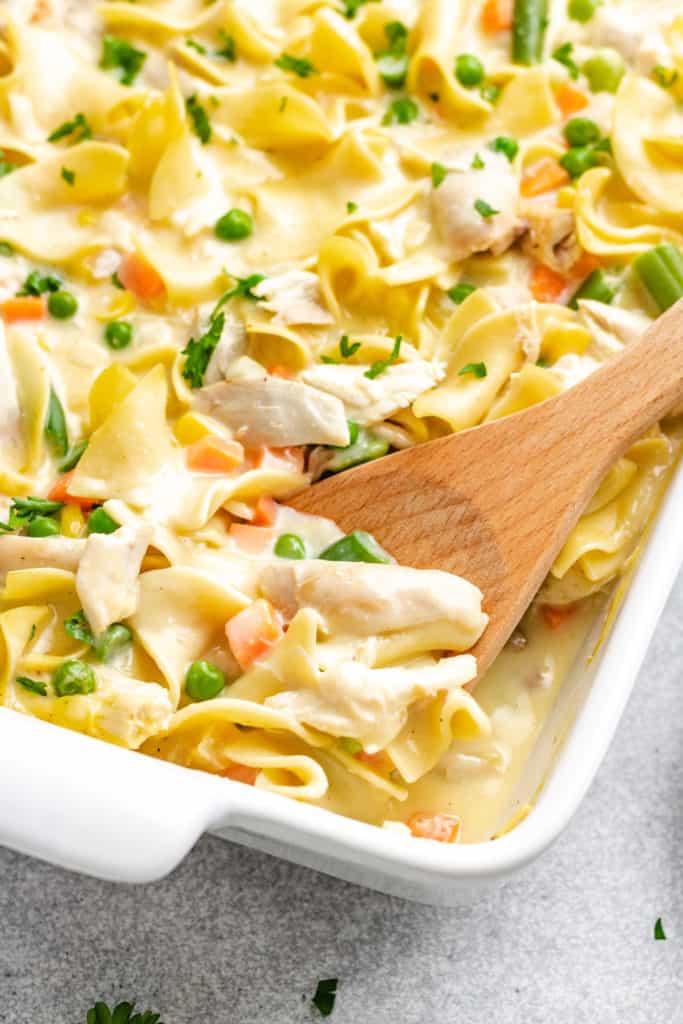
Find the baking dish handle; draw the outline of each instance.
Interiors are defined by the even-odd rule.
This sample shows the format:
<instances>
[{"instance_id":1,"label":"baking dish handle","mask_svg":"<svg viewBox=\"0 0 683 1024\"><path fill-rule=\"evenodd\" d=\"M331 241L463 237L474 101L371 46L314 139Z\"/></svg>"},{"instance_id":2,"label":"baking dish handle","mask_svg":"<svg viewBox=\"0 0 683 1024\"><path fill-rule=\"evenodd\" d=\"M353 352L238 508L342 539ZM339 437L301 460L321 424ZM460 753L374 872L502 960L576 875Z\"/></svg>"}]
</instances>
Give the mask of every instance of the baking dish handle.
<instances>
[{"instance_id":1,"label":"baking dish handle","mask_svg":"<svg viewBox=\"0 0 683 1024\"><path fill-rule=\"evenodd\" d=\"M135 883L153 881L167 874L180 862L209 825L218 803L225 805L226 791L217 787L223 781L158 761L0 708L0 844L58 865L113 881Z\"/></svg>"}]
</instances>

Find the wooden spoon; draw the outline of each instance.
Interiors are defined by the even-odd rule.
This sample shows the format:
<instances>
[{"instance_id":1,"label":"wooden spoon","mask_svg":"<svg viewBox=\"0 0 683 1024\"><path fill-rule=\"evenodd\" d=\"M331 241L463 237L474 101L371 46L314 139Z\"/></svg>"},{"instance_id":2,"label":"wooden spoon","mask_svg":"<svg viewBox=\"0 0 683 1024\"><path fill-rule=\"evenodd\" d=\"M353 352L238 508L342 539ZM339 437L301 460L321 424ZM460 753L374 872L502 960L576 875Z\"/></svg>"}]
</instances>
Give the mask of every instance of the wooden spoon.
<instances>
[{"instance_id":1,"label":"wooden spoon","mask_svg":"<svg viewBox=\"0 0 683 1024\"><path fill-rule=\"evenodd\" d=\"M333 518L345 532L360 529L370 532L401 563L415 567L442 569L465 577L481 588L490 623L474 649L480 676L496 657L541 585L554 560L608 468L624 451L683 397L683 299L647 330L641 339L573 388L526 411L381 458L322 481L291 499L291 504L301 511Z\"/></svg>"}]
</instances>

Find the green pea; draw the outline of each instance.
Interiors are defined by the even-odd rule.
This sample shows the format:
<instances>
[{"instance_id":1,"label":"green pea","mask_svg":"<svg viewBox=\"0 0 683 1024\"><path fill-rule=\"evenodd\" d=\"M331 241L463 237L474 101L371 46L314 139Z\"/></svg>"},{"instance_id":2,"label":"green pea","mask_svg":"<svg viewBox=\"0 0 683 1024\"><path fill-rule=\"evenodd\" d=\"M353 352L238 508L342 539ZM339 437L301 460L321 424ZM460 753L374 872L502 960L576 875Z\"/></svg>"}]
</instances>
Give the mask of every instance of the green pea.
<instances>
[{"instance_id":1,"label":"green pea","mask_svg":"<svg viewBox=\"0 0 683 1024\"><path fill-rule=\"evenodd\" d=\"M251 216L246 212L238 208L234 208L230 210L217 221L214 227L214 233L220 239L227 242L234 242L242 240L250 236L253 231L253 221Z\"/></svg>"},{"instance_id":2,"label":"green pea","mask_svg":"<svg viewBox=\"0 0 683 1024\"><path fill-rule=\"evenodd\" d=\"M37 516L27 525L27 535L30 537L46 537L58 535L60 532L59 524L52 518L45 516Z\"/></svg>"},{"instance_id":3,"label":"green pea","mask_svg":"<svg viewBox=\"0 0 683 1024\"><path fill-rule=\"evenodd\" d=\"M588 146L570 148L559 160L560 165L569 173L572 178L579 177L588 170L598 164L599 160L592 146Z\"/></svg>"},{"instance_id":4,"label":"green pea","mask_svg":"<svg viewBox=\"0 0 683 1024\"><path fill-rule=\"evenodd\" d=\"M132 632L128 627L121 623L115 623L108 627L100 636L96 638L93 644L94 652L101 662L106 662L125 647L132 642Z\"/></svg>"},{"instance_id":5,"label":"green pea","mask_svg":"<svg viewBox=\"0 0 683 1024\"><path fill-rule=\"evenodd\" d=\"M514 160L519 150L519 145L516 139L510 136L498 136L489 144L489 148L495 152L503 153L511 163Z\"/></svg>"},{"instance_id":6,"label":"green pea","mask_svg":"<svg viewBox=\"0 0 683 1024\"><path fill-rule=\"evenodd\" d=\"M568 7L568 14L571 19L584 23L588 22L593 16L597 8L600 4L601 0L569 0Z\"/></svg>"},{"instance_id":7,"label":"green pea","mask_svg":"<svg viewBox=\"0 0 683 1024\"><path fill-rule=\"evenodd\" d=\"M191 664L186 674L185 685L186 692L192 700L201 701L214 698L222 691L225 685L225 677L222 671L215 665L205 660L198 660Z\"/></svg>"},{"instance_id":8,"label":"green pea","mask_svg":"<svg viewBox=\"0 0 683 1024\"><path fill-rule=\"evenodd\" d=\"M301 560L305 558L305 548L303 540L297 535L293 534L282 534L278 539L274 547L274 551L275 555L281 558Z\"/></svg>"},{"instance_id":9,"label":"green pea","mask_svg":"<svg viewBox=\"0 0 683 1024\"><path fill-rule=\"evenodd\" d=\"M89 534L97 533L104 534L109 534L114 532L119 529L120 524L115 521L102 507L96 507L91 513L88 519L88 530Z\"/></svg>"},{"instance_id":10,"label":"green pea","mask_svg":"<svg viewBox=\"0 0 683 1024\"><path fill-rule=\"evenodd\" d=\"M574 147L579 146L585 146L598 141L602 135L599 126L591 119L580 117L569 119L564 128L564 134L566 139L570 146Z\"/></svg>"},{"instance_id":11,"label":"green pea","mask_svg":"<svg viewBox=\"0 0 683 1024\"><path fill-rule=\"evenodd\" d=\"M129 322L116 320L108 323L105 328L104 333L105 340L109 347L115 350L123 349L131 343L133 334L133 327Z\"/></svg>"},{"instance_id":12,"label":"green pea","mask_svg":"<svg viewBox=\"0 0 683 1024\"><path fill-rule=\"evenodd\" d=\"M49 312L54 318L61 319L68 319L74 316L78 308L78 304L75 297L72 293L62 290L51 292L47 303Z\"/></svg>"},{"instance_id":13,"label":"green pea","mask_svg":"<svg viewBox=\"0 0 683 1024\"><path fill-rule=\"evenodd\" d=\"M583 63L582 70L588 80L591 91L596 92L605 92L616 93L626 69L623 59L617 51L610 49L605 49L599 51Z\"/></svg>"},{"instance_id":14,"label":"green pea","mask_svg":"<svg viewBox=\"0 0 683 1024\"><path fill-rule=\"evenodd\" d=\"M52 678L52 684L58 697L62 697L80 694L86 694L94 692L96 688L96 679L95 674L91 666L84 662L76 659L69 659L61 664L55 671Z\"/></svg>"},{"instance_id":15,"label":"green pea","mask_svg":"<svg viewBox=\"0 0 683 1024\"><path fill-rule=\"evenodd\" d=\"M482 83L484 78L485 73L483 65L477 57L471 54L461 54L456 59L454 72L457 79L465 88L472 88Z\"/></svg>"}]
</instances>

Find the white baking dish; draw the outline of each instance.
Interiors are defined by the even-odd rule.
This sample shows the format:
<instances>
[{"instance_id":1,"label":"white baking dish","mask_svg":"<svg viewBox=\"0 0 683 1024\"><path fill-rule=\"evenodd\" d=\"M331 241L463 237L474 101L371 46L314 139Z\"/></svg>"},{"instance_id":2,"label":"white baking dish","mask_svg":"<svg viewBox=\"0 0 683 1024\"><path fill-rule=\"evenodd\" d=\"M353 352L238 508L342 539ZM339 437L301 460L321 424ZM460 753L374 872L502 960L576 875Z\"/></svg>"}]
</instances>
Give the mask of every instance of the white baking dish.
<instances>
[{"instance_id":1,"label":"white baking dish","mask_svg":"<svg viewBox=\"0 0 683 1024\"><path fill-rule=\"evenodd\" d=\"M464 902L522 869L553 842L567 824L589 786L613 736L659 616L683 558L683 467L679 467L661 508L644 553L609 636L588 670L583 657L561 693L562 714L554 714L531 759L523 785L530 794L547 775L545 786L529 817L512 832L493 842L455 846L413 840L233 782L161 762L4 710L0 710L0 844L63 866L115 881L144 882L157 879L173 869L205 830L344 878L404 897L445 905ZM567 735L558 756L559 736Z\"/></svg>"}]
</instances>

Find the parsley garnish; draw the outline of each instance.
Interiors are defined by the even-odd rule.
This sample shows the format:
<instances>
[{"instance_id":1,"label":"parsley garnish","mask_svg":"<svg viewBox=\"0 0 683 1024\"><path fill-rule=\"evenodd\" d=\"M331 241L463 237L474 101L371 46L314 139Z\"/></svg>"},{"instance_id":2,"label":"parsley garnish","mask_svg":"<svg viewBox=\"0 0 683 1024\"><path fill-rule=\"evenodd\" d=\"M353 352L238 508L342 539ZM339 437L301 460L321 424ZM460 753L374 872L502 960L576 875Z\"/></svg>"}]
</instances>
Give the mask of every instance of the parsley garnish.
<instances>
[{"instance_id":1,"label":"parsley garnish","mask_svg":"<svg viewBox=\"0 0 683 1024\"><path fill-rule=\"evenodd\" d=\"M678 71L672 68L668 68L662 65L656 65L652 71L652 76L655 81L661 88L666 89L670 88L678 81L679 75Z\"/></svg>"},{"instance_id":2,"label":"parsley garnish","mask_svg":"<svg viewBox=\"0 0 683 1024\"><path fill-rule=\"evenodd\" d=\"M361 6L368 2L378 2L378 0L341 0L344 6L344 13L347 19L353 19Z\"/></svg>"},{"instance_id":3,"label":"parsley garnish","mask_svg":"<svg viewBox=\"0 0 683 1024\"><path fill-rule=\"evenodd\" d=\"M17 295L22 296L29 295L38 296L47 292L54 292L59 290L62 285L62 281L54 275L43 275L39 270L34 270L29 273Z\"/></svg>"},{"instance_id":4,"label":"parsley garnish","mask_svg":"<svg viewBox=\"0 0 683 1024\"><path fill-rule=\"evenodd\" d=\"M485 163L479 154L475 153L471 163L471 169L481 169L485 167Z\"/></svg>"},{"instance_id":5,"label":"parsley garnish","mask_svg":"<svg viewBox=\"0 0 683 1024\"><path fill-rule=\"evenodd\" d=\"M326 1017L331 1015L335 1004L338 982L337 978L323 979L318 982L312 1001L322 1016Z\"/></svg>"},{"instance_id":6,"label":"parsley garnish","mask_svg":"<svg viewBox=\"0 0 683 1024\"><path fill-rule=\"evenodd\" d=\"M216 56L219 56L231 62L236 62L237 58L236 42L233 36L229 35L225 30L221 29L218 34L223 45L221 49L216 50Z\"/></svg>"},{"instance_id":7,"label":"parsley garnish","mask_svg":"<svg viewBox=\"0 0 683 1024\"><path fill-rule=\"evenodd\" d=\"M202 44L190 38L186 38L185 43L186 47L194 49L197 52L202 55L206 55L207 51L206 47Z\"/></svg>"},{"instance_id":8,"label":"parsley garnish","mask_svg":"<svg viewBox=\"0 0 683 1024\"><path fill-rule=\"evenodd\" d=\"M361 347L361 342L350 343L348 335L343 335L340 340L339 347L340 354L343 359L347 359L354 355ZM339 360L328 356L322 356L322 362L333 364L338 364Z\"/></svg>"},{"instance_id":9,"label":"parsley garnish","mask_svg":"<svg viewBox=\"0 0 683 1024\"><path fill-rule=\"evenodd\" d=\"M73 145L92 138L92 130L84 114L82 113L77 113L72 120L64 122L59 126L48 136L47 141L53 142L72 136L70 140Z\"/></svg>"},{"instance_id":10,"label":"parsley garnish","mask_svg":"<svg viewBox=\"0 0 683 1024\"><path fill-rule=\"evenodd\" d=\"M408 70L409 60L407 49L408 29L399 21L394 21L385 25L384 30L389 46L375 54L380 75L387 86L391 88L400 88L404 85Z\"/></svg>"},{"instance_id":11,"label":"parsley garnish","mask_svg":"<svg viewBox=\"0 0 683 1024\"><path fill-rule=\"evenodd\" d=\"M667 937L664 930L661 917L656 920L654 927L654 940L666 940Z\"/></svg>"},{"instance_id":12,"label":"parsley garnish","mask_svg":"<svg viewBox=\"0 0 683 1024\"><path fill-rule=\"evenodd\" d=\"M236 282L236 285L229 289L222 295L211 314L210 319L212 322L223 306L234 297L243 298L258 302L263 301L264 297L253 294L252 289L265 279L265 275L256 273L244 278L240 278L235 275L231 275Z\"/></svg>"},{"instance_id":13,"label":"parsley garnish","mask_svg":"<svg viewBox=\"0 0 683 1024\"><path fill-rule=\"evenodd\" d=\"M138 49L125 39L113 36L104 36L102 54L99 67L103 69L121 68L120 82L125 85L132 85L146 60L147 54L143 51Z\"/></svg>"},{"instance_id":14,"label":"parsley garnish","mask_svg":"<svg viewBox=\"0 0 683 1024\"><path fill-rule=\"evenodd\" d=\"M76 176L74 171L68 168L63 166L61 169L61 177L68 185L73 186L75 182L75 178Z\"/></svg>"},{"instance_id":15,"label":"parsley garnish","mask_svg":"<svg viewBox=\"0 0 683 1024\"><path fill-rule=\"evenodd\" d=\"M555 49L552 54L552 59L563 65L568 71L570 76L574 81L579 77L579 68L572 58L573 43L567 42Z\"/></svg>"},{"instance_id":16,"label":"parsley garnish","mask_svg":"<svg viewBox=\"0 0 683 1024\"><path fill-rule=\"evenodd\" d=\"M487 375L487 370L486 365L483 361L478 363L469 363L462 367L458 372L458 376L463 376L471 373L475 378L485 378Z\"/></svg>"},{"instance_id":17,"label":"parsley garnish","mask_svg":"<svg viewBox=\"0 0 683 1024\"><path fill-rule=\"evenodd\" d=\"M278 112L283 113L287 107L288 101L288 96L282 96L279 105Z\"/></svg>"},{"instance_id":18,"label":"parsley garnish","mask_svg":"<svg viewBox=\"0 0 683 1024\"><path fill-rule=\"evenodd\" d=\"M74 639L89 646L94 645L94 636L90 626L83 610L81 609L70 617L64 620L64 628L68 635Z\"/></svg>"},{"instance_id":19,"label":"parsley garnish","mask_svg":"<svg viewBox=\"0 0 683 1024\"><path fill-rule=\"evenodd\" d=\"M480 198L476 200L475 199L474 208L485 220L501 212L491 206L483 199Z\"/></svg>"},{"instance_id":20,"label":"parsley garnish","mask_svg":"<svg viewBox=\"0 0 683 1024\"><path fill-rule=\"evenodd\" d=\"M15 251L12 245L5 241L0 241L0 256L10 258L14 256Z\"/></svg>"},{"instance_id":21,"label":"parsley garnish","mask_svg":"<svg viewBox=\"0 0 683 1024\"><path fill-rule=\"evenodd\" d=\"M117 270L111 276L111 282L114 287L120 290L126 290L124 285L120 280Z\"/></svg>"},{"instance_id":22,"label":"parsley garnish","mask_svg":"<svg viewBox=\"0 0 683 1024\"><path fill-rule=\"evenodd\" d=\"M396 362L399 356L402 340L400 334L395 340L394 345L390 354L386 360L378 360L372 363L370 367L364 374L365 378L375 379L388 369L389 366Z\"/></svg>"},{"instance_id":23,"label":"parsley garnish","mask_svg":"<svg viewBox=\"0 0 683 1024\"><path fill-rule=\"evenodd\" d=\"M0 178L16 170L16 165L11 162L6 160L4 152L0 149Z\"/></svg>"},{"instance_id":24,"label":"parsley garnish","mask_svg":"<svg viewBox=\"0 0 683 1024\"><path fill-rule=\"evenodd\" d=\"M460 282L447 291L447 294L454 304L459 305L463 303L476 289L475 285L465 282Z\"/></svg>"},{"instance_id":25,"label":"parsley garnish","mask_svg":"<svg viewBox=\"0 0 683 1024\"><path fill-rule=\"evenodd\" d=\"M86 1024L163 1024L160 1014L149 1010L133 1013L135 1003L122 1002L115 1006L111 1011L108 1006L102 1002L97 1002L94 1007L87 1011Z\"/></svg>"},{"instance_id":26,"label":"parsley garnish","mask_svg":"<svg viewBox=\"0 0 683 1024\"><path fill-rule=\"evenodd\" d=\"M419 107L410 97L403 97L392 101L382 120L382 124L386 125L395 124L408 124L417 119L419 115Z\"/></svg>"},{"instance_id":27,"label":"parsley garnish","mask_svg":"<svg viewBox=\"0 0 683 1024\"><path fill-rule=\"evenodd\" d=\"M348 201L346 205L346 209L348 214L352 214L357 211L358 207L356 203L352 201Z\"/></svg>"},{"instance_id":28,"label":"parsley garnish","mask_svg":"<svg viewBox=\"0 0 683 1024\"><path fill-rule=\"evenodd\" d=\"M285 52L278 58L274 62L275 65L285 71L290 71L302 78L318 73L316 68L312 62L304 58L298 58Z\"/></svg>"},{"instance_id":29,"label":"parsley garnish","mask_svg":"<svg viewBox=\"0 0 683 1024\"><path fill-rule=\"evenodd\" d=\"M69 450L69 445L65 414L61 403L55 391L51 388L44 430L44 434L56 455L66 456Z\"/></svg>"},{"instance_id":30,"label":"parsley garnish","mask_svg":"<svg viewBox=\"0 0 683 1024\"><path fill-rule=\"evenodd\" d=\"M211 321L206 332L197 339L191 338L182 353L187 356L182 372L183 378L187 380L193 389L201 387L203 383L203 378L212 355L221 337L226 319L223 313L218 313Z\"/></svg>"},{"instance_id":31,"label":"parsley garnish","mask_svg":"<svg viewBox=\"0 0 683 1024\"><path fill-rule=\"evenodd\" d=\"M196 94L192 94L186 101L186 109L192 121L192 128L204 146L210 141L212 132L210 121L205 109L198 101Z\"/></svg>"},{"instance_id":32,"label":"parsley garnish","mask_svg":"<svg viewBox=\"0 0 683 1024\"><path fill-rule=\"evenodd\" d=\"M543 357L539 357L536 361L535 365L541 368L546 368L550 366L549 361Z\"/></svg>"},{"instance_id":33,"label":"parsley garnish","mask_svg":"<svg viewBox=\"0 0 683 1024\"><path fill-rule=\"evenodd\" d=\"M23 676L16 676L16 682L25 689L35 694L43 696L47 696L47 686L45 682L36 680Z\"/></svg>"},{"instance_id":34,"label":"parsley garnish","mask_svg":"<svg viewBox=\"0 0 683 1024\"><path fill-rule=\"evenodd\" d=\"M440 163L434 162L431 166L431 178L434 189L438 188L444 181L448 173L448 169Z\"/></svg>"}]
</instances>

